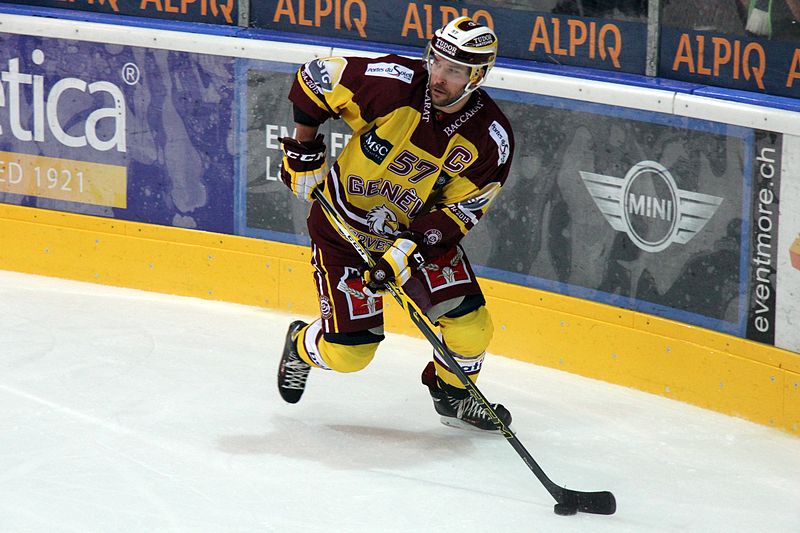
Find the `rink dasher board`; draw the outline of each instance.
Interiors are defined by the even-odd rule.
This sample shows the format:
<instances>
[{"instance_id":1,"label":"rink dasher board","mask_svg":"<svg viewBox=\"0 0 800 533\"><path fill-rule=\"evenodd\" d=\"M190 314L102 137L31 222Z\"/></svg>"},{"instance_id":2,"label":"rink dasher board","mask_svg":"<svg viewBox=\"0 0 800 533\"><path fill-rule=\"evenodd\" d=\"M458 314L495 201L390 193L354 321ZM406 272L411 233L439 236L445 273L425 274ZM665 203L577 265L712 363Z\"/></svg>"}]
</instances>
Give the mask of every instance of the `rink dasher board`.
<instances>
[{"instance_id":1,"label":"rink dasher board","mask_svg":"<svg viewBox=\"0 0 800 533\"><path fill-rule=\"evenodd\" d=\"M602 308L596 304L533 290L514 288L515 296L508 293L502 283L487 283L487 295L497 301L518 301L546 322L554 320L543 344L552 350L570 355L554 358L543 350L529 355L534 362L629 385L797 432L800 415L795 393L798 381L794 361L766 347L701 331L687 331L683 324L675 328L666 321L626 310ZM498 67L493 71L487 87L603 105L780 132L793 140L800 127L797 113L761 106L735 103L673 91L639 87L532 72L524 72ZM111 25L2 14L0 18L0 33L7 33L256 60L295 65L314 57L333 55L380 55L359 50L264 41L135 27L120 28ZM187 263L181 253L166 252L171 238L195 243L190 231L162 238L160 258L168 257L158 265L137 265L142 270L156 270L160 277L137 271L144 289L181 293L235 301L245 297L235 280L243 279L240 258L228 257L222 262L223 251L234 238L225 239L225 244L200 247L201 253L192 259L194 265L215 265L208 279L193 286L181 286L179 277L163 276L165 270L178 270ZM673 335L658 351L671 353L658 363L674 369L688 358L695 363L683 369L680 376L666 376L667 384L652 375L647 360L625 361L625 353L606 369L600 360L578 361L578 354L592 349L592 345L573 341L562 344L556 332L566 327L572 339L593 338L588 334L602 322L606 338L617 337L615 328L640 330L626 340L629 352L653 347L649 335ZM74 276L78 279L123 285L130 282L115 268L77 273L78 263L102 249L127 250L127 259L141 263L132 251L153 255L152 242L138 242L143 247L130 249L121 243L135 235L162 233L147 226L116 221L129 230L111 247L106 240L75 247L85 254L64 255L50 275ZM519 357L519 333L527 329L528 312L517 315L504 309L496 314L503 327L496 340L497 351ZM311 299L298 296L293 300L277 290L254 304L313 311ZM270 283L302 286L303 261L288 260ZM732 372L735 376L726 385L726 400L708 401L714 394L714 380L702 378L711 369L711 376ZM567 323L559 312L545 312L530 303L544 300L568 315L593 315L582 321ZM744 356L757 370L735 361L719 362L717 355ZM712 347L713 357L697 357L692 344ZM235 281L223 290L217 283L216 274ZM243 271L264 272L255 259ZM68 231L63 225L49 238L59 240ZM87 221L63 217L79 227L92 227ZM30 255L55 252L45 245ZM246 256L250 259L259 258L261 251ZM26 243L17 243L17 250L24 251ZM87 237L78 230L73 238ZM286 278L288 270L299 277ZM303 251L297 250L297 258L303 259ZM689 375L692 371L702 375L698 378ZM737 389L747 394L737 397ZM39 222L49 218L40 214ZM637 374L640 383L630 377ZM206 250L218 250L205 255Z\"/></svg>"},{"instance_id":2,"label":"rink dasher board","mask_svg":"<svg viewBox=\"0 0 800 533\"><path fill-rule=\"evenodd\" d=\"M727 102L722 100L672 91L534 72L524 72L497 66L492 72L485 86L498 88L663 113L791 134L800 135L800 113L756 105ZM121 32L119 27L109 24L81 21L71 21L0 13L0 31L10 33L133 46L298 64L308 61L310 57L320 57L344 55L378 56L382 53L361 50L202 34L127 26Z\"/></svg>"}]
</instances>

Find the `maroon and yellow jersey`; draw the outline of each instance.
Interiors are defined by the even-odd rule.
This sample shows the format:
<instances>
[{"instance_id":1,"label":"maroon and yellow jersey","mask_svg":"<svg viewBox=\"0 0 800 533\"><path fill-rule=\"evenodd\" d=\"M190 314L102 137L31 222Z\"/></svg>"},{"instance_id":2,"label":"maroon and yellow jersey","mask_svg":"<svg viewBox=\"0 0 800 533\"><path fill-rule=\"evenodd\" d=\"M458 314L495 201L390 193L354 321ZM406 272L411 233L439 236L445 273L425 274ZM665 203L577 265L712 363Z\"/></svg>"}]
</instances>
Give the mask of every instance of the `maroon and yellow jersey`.
<instances>
[{"instance_id":1,"label":"maroon and yellow jersey","mask_svg":"<svg viewBox=\"0 0 800 533\"><path fill-rule=\"evenodd\" d=\"M433 108L427 84L428 76L422 61L390 55L374 59L355 57L332 57L311 61L300 68L289 96L294 105L320 123L334 116L341 117L353 130L352 138L331 167L325 181L325 193L339 212L351 225L364 245L374 252L381 253L386 250L399 232L409 229L425 236L423 256L434 258L452 249L481 218L507 178L514 149L512 130L506 117L487 93L479 89L473 92L463 110L452 114L442 113ZM314 206L308 221L313 235L329 224L318 207Z\"/></svg>"}]
</instances>

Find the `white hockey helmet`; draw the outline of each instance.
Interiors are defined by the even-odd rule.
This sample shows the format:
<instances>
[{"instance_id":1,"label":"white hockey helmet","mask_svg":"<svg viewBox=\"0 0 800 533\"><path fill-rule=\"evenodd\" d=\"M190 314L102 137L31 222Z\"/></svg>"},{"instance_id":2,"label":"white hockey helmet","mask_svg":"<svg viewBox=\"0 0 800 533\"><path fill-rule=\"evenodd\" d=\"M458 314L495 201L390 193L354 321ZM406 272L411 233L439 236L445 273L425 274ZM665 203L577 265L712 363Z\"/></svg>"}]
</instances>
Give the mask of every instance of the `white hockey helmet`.
<instances>
[{"instance_id":1,"label":"white hockey helmet","mask_svg":"<svg viewBox=\"0 0 800 533\"><path fill-rule=\"evenodd\" d=\"M426 65L430 65L434 54L461 65L469 67L469 81L464 91L464 96L478 88L485 80L496 59L498 47L498 39L491 28L474 22L470 17L463 16L453 20L443 27L435 31L434 35L427 47L425 54Z\"/></svg>"}]
</instances>

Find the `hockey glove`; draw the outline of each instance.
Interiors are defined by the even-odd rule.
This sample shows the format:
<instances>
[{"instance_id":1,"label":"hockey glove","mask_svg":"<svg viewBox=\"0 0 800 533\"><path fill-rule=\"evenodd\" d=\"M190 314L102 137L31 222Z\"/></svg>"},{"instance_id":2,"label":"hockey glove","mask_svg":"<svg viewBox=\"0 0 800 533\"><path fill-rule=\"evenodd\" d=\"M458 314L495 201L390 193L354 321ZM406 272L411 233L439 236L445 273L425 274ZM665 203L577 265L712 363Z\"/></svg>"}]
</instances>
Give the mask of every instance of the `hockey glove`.
<instances>
[{"instance_id":1,"label":"hockey glove","mask_svg":"<svg viewBox=\"0 0 800 533\"><path fill-rule=\"evenodd\" d=\"M326 147L323 141L324 136L320 134L314 140L301 142L289 137L282 137L278 139L281 144L283 155L280 173L282 182L292 190L297 197L310 202L313 189L322 182L326 173Z\"/></svg>"},{"instance_id":2,"label":"hockey glove","mask_svg":"<svg viewBox=\"0 0 800 533\"><path fill-rule=\"evenodd\" d=\"M392 244L390 248L385 252L372 268L364 272L365 292L370 296L378 296L380 292L385 291L389 283L394 282L397 286L402 286L409 280L415 269L421 268L424 264L424 258L418 250L418 243L422 242L422 236L413 232L407 231L401 233Z\"/></svg>"}]
</instances>

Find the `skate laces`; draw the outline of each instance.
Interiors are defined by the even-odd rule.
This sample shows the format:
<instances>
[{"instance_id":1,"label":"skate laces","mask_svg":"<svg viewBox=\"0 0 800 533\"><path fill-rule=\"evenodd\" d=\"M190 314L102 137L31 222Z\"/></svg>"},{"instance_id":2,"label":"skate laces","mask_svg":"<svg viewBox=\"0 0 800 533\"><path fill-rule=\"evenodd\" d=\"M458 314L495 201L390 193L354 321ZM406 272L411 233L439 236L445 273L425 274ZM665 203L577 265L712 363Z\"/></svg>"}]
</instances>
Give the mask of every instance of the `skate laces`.
<instances>
[{"instance_id":1,"label":"skate laces","mask_svg":"<svg viewBox=\"0 0 800 533\"><path fill-rule=\"evenodd\" d=\"M489 420L482 405L470 396L459 401L459 405L457 407L457 417L460 419L473 419Z\"/></svg>"},{"instance_id":2,"label":"skate laces","mask_svg":"<svg viewBox=\"0 0 800 533\"><path fill-rule=\"evenodd\" d=\"M311 366L301 359L297 353L292 352L284 365L284 380L281 386L286 389L291 389L304 390L307 379L310 372Z\"/></svg>"}]
</instances>

